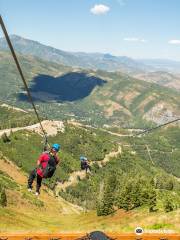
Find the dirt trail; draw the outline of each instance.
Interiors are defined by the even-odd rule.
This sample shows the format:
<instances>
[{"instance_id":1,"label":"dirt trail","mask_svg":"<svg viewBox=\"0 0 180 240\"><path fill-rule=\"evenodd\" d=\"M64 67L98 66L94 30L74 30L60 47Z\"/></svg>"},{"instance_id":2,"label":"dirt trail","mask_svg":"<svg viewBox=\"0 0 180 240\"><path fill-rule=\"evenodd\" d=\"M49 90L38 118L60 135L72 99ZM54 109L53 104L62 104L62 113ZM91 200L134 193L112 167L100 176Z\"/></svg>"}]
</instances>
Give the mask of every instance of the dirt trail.
<instances>
[{"instance_id":1,"label":"dirt trail","mask_svg":"<svg viewBox=\"0 0 180 240\"><path fill-rule=\"evenodd\" d=\"M47 136L50 136L57 135L58 131L60 131L64 132L64 125L62 121L56 121L44 120L43 122L42 120L42 125L47 134ZM42 135L42 131L41 130L40 125L38 122L37 124L29 125L31 126L19 127L15 128L7 129L0 130L0 138L5 132L8 135L10 135L11 132L15 132L21 130L25 130L34 131L39 134Z\"/></svg>"},{"instance_id":2,"label":"dirt trail","mask_svg":"<svg viewBox=\"0 0 180 240\"><path fill-rule=\"evenodd\" d=\"M117 151L113 151L105 155L105 157L102 161L98 162L100 163L100 166L102 166L106 164L106 163L110 161L111 158L115 157L120 154L121 154L122 150L121 145L120 146L119 144L118 149Z\"/></svg>"},{"instance_id":3,"label":"dirt trail","mask_svg":"<svg viewBox=\"0 0 180 240\"><path fill-rule=\"evenodd\" d=\"M144 130L142 129L128 129L126 130L130 133L128 134L124 134L113 132L109 130L104 128L100 128L94 127L90 125L86 125L75 121L69 120L68 123L77 127L85 129L84 128L94 129L95 130L99 129L104 132L108 133L108 134L120 137L128 137L133 136L133 132L141 132Z\"/></svg>"},{"instance_id":4,"label":"dirt trail","mask_svg":"<svg viewBox=\"0 0 180 240\"><path fill-rule=\"evenodd\" d=\"M56 188L56 195L58 195L58 193L60 190L64 190L62 191L66 190L66 188L72 185L76 185L78 182L79 181L78 178L83 179L87 176L86 175L85 171L75 171L77 172L73 172L70 176L67 182L66 180L64 183L58 183L58 184Z\"/></svg>"},{"instance_id":5,"label":"dirt trail","mask_svg":"<svg viewBox=\"0 0 180 240\"><path fill-rule=\"evenodd\" d=\"M58 197L58 192L61 191L65 191L67 187L72 186L77 184L79 180L78 178L83 179L86 177L86 173L83 169L82 171L76 171L72 173L67 181L63 183L59 183L57 184L55 192ZM113 151L105 155L104 159L101 161L93 161L90 163L96 163L100 166L98 167L102 167L108 163L106 162L109 162L111 158L115 157L121 153L122 151L122 149L120 145L119 146L117 151Z\"/></svg>"}]
</instances>

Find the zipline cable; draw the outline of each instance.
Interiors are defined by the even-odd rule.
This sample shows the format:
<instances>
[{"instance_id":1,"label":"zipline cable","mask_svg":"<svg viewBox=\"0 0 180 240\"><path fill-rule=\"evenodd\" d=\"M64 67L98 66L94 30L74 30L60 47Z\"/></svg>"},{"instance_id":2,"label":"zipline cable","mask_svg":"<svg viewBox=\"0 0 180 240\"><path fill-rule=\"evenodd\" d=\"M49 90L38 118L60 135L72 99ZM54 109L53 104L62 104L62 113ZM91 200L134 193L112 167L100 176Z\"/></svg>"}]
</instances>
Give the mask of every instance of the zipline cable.
<instances>
[{"instance_id":1,"label":"zipline cable","mask_svg":"<svg viewBox=\"0 0 180 240\"><path fill-rule=\"evenodd\" d=\"M25 87L29 100L32 105L37 118L45 140L45 146L48 145L48 141L46 133L42 125L41 120L37 111L36 107L34 103L30 92L24 76L21 68L16 55L12 44L7 31L1 15L0 16L0 24L2 28L4 34L9 47L12 55L15 62L20 75Z\"/></svg>"},{"instance_id":2,"label":"zipline cable","mask_svg":"<svg viewBox=\"0 0 180 240\"><path fill-rule=\"evenodd\" d=\"M132 136L134 137L148 133L149 133L157 129L168 125L176 122L180 121L180 118L178 118L176 119L165 123L152 128L147 129L141 132L134 135Z\"/></svg>"}]
</instances>

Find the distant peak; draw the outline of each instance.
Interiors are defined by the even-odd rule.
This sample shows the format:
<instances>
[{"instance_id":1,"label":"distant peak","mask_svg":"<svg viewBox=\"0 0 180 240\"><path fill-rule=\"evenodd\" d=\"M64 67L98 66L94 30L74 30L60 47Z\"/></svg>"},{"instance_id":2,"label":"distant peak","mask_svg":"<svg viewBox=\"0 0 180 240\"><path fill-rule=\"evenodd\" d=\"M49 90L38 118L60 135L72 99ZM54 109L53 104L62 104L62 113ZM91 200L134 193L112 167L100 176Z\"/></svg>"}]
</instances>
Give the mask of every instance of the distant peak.
<instances>
[{"instance_id":1,"label":"distant peak","mask_svg":"<svg viewBox=\"0 0 180 240\"><path fill-rule=\"evenodd\" d=\"M111 59L116 58L116 57L108 53L105 53L104 56L104 58Z\"/></svg>"},{"instance_id":2,"label":"distant peak","mask_svg":"<svg viewBox=\"0 0 180 240\"><path fill-rule=\"evenodd\" d=\"M10 37L12 39L24 39L24 38L20 36L15 34L11 34Z\"/></svg>"},{"instance_id":3,"label":"distant peak","mask_svg":"<svg viewBox=\"0 0 180 240\"><path fill-rule=\"evenodd\" d=\"M26 39L18 35L14 34L10 34L9 36L12 41L12 39L15 40L23 40ZM4 37L0 38L2 39L6 38Z\"/></svg>"}]
</instances>

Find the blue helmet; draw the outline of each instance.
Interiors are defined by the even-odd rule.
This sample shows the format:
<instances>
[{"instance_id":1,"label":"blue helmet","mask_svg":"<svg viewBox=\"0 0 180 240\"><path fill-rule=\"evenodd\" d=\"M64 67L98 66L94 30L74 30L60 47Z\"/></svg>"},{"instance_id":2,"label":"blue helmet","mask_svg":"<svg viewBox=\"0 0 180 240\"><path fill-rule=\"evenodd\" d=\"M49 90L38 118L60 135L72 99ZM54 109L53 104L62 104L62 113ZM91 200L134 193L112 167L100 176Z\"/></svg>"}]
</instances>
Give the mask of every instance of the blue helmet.
<instances>
[{"instance_id":1,"label":"blue helmet","mask_svg":"<svg viewBox=\"0 0 180 240\"><path fill-rule=\"evenodd\" d=\"M56 150L58 152L59 151L61 146L59 146L61 145L56 143L52 145L52 148Z\"/></svg>"},{"instance_id":2,"label":"blue helmet","mask_svg":"<svg viewBox=\"0 0 180 240\"><path fill-rule=\"evenodd\" d=\"M82 156L80 156L80 160L82 161L86 161L88 159L86 157Z\"/></svg>"}]
</instances>

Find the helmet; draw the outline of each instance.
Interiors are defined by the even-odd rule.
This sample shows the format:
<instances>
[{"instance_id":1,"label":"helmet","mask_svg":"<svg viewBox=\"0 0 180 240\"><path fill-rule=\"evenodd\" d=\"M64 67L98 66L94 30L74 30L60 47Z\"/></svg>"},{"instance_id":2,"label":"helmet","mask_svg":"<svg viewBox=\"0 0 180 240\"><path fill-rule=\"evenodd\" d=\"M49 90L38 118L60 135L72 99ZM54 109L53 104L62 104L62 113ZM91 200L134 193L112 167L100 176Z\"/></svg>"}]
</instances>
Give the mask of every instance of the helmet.
<instances>
[{"instance_id":1,"label":"helmet","mask_svg":"<svg viewBox=\"0 0 180 240\"><path fill-rule=\"evenodd\" d=\"M52 145L52 148L56 150L58 152L59 151L61 146L59 146L61 145L56 143Z\"/></svg>"},{"instance_id":2,"label":"helmet","mask_svg":"<svg viewBox=\"0 0 180 240\"><path fill-rule=\"evenodd\" d=\"M86 161L88 159L86 157L82 156L80 156L80 160L82 161Z\"/></svg>"}]
</instances>

